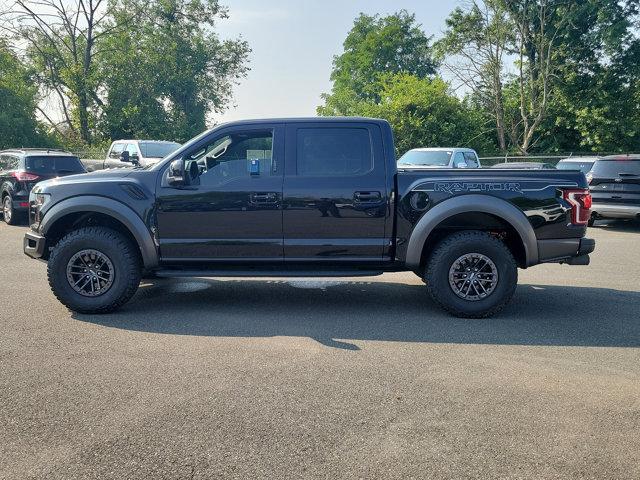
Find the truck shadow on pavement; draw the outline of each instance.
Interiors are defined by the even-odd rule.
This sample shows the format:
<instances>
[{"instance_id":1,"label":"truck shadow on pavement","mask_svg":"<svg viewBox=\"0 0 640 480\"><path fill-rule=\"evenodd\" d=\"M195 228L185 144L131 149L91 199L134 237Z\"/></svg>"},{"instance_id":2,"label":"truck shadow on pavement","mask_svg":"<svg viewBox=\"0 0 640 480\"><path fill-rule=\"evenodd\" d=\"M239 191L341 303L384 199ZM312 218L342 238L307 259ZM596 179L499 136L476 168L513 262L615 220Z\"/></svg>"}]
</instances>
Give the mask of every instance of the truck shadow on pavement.
<instances>
[{"instance_id":1,"label":"truck shadow on pavement","mask_svg":"<svg viewBox=\"0 0 640 480\"><path fill-rule=\"evenodd\" d=\"M250 337L295 336L312 338L324 345L349 350L359 350L359 346L348 341L366 340L474 344L622 347L640 347L640 293L599 288L527 285L520 285L511 303L496 317L488 319L459 319L448 315L431 302L424 286L382 282L327 280L279 280L249 281L198 279L163 279L142 284L138 293L121 311L107 315L72 315L75 319L114 328L175 335Z\"/></svg>"}]
</instances>

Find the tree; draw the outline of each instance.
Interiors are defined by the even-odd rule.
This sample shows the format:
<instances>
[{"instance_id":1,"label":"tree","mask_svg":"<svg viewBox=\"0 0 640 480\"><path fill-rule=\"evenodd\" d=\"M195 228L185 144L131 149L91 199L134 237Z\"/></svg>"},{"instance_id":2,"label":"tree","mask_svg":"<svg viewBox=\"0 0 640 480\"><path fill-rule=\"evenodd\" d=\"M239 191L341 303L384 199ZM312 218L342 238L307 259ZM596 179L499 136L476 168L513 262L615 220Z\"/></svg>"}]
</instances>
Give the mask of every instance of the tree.
<instances>
[{"instance_id":1,"label":"tree","mask_svg":"<svg viewBox=\"0 0 640 480\"><path fill-rule=\"evenodd\" d=\"M95 70L95 59L96 49L100 41L112 32L112 28L103 28L114 4L107 6L105 0L78 0L76 4L57 0L15 0L13 6L4 16L3 28L13 36L19 45L24 45L36 73L36 79L46 92L56 96L63 114L67 129L84 142L90 144L92 140L91 129L95 106L102 106L102 101L98 94L99 83ZM43 112L46 118L54 125L56 124Z\"/></svg>"},{"instance_id":2,"label":"tree","mask_svg":"<svg viewBox=\"0 0 640 480\"><path fill-rule=\"evenodd\" d=\"M146 136L184 141L205 129L207 115L211 112L220 112L226 107L231 97L233 84L247 73L246 59L250 50L247 43L241 40L219 40L214 29L216 20L227 17L227 11L215 0L165 0L148 3L144 14L136 23L136 29L121 29L106 42L105 52L118 52L117 57L107 53L100 61L106 94L104 128L106 135L114 138L130 136ZM136 5L126 4L114 13L114 25L127 20Z\"/></svg>"},{"instance_id":3,"label":"tree","mask_svg":"<svg viewBox=\"0 0 640 480\"><path fill-rule=\"evenodd\" d=\"M575 2L567 2L555 0L504 0L506 9L516 29L515 47L518 57L517 65L518 69L517 78L519 101L520 122L512 126L512 141L517 144L522 153L527 154L534 140L534 136L545 117L553 90L553 83L560 65L557 54L561 32L567 28Z\"/></svg>"},{"instance_id":4,"label":"tree","mask_svg":"<svg viewBox=\"0 0 640 480\"><path fill-rule=\"evenodd\" d=\"M381 81L380 102L363 103L357 114L372 117L383 118L389 121L394 131L397 150L401 154L412 148L428 146L471 147L481 151L494 151L496 147L491 138L491 130L481 112L468 103L463 102L450 92L449 85L440 78L433 79L421 78L407 74L396 74L382 77Z\"/></svg>"},{"instance_id":5,"label":"tree","mask_svg":"<svg viewBox=\"0 0 640 480\"><path fill-rule=\"evenodd\" d=\"M377 102L380 98L380 80L383 75L401 73L413 75L419 78L424 78L435 74L436 64L431 52L430 39L415 21L415 16L410 14L405 9L383 18L378 15L371 16L361 13L354 23L344 42L344 52L334 58L331 79L333 83L331 94L323 94L325 105L317 108L321 115L348 115L358 109L357 104L361 102Z\"/></svg>"},{"instance_id":6,"label":"tree","mask_svg":"<svg viewBox=\"0 0 640 480\"><path fill-rule=\"evenodd\" d=\"M637 79L640 73L640 42L635 31L638 20L639 0L615 1L588 0L578 3L569 14L568 27L559 32L557 54L559 67L556 74L555 91L549 107L549 113L540 128L545 134L538 148L545 150L570 151L575 150L602 152L637 151L640 147L640 85Z\"/></svg>"},{"instance_id":7,"label":"tree","mask_svg":"<svg viewBox=\"0 0 640 480\"><path fill-rule=\"evenodd\" d=\"M505 107L503 98L505 62L510 46L514 41L512 24L506 19L504 5L498 0L486 0L482 2L473 0L469 5L467 11L457 7L446 20L447 29L444 36L436 45L440 54L449 56L443 66L470 90L471 95L490 112L496 126L497 141L501 152L507 152L505 117Z\"/></svg>"},{"instance_id":8,"label":"tree","mask_svg":"<svg viewBox=\"0 0 640 480\"><path fill-rule=\"evenodd\" d=\"M48 146L50 142L35 117L35 113L37 102L37 90L32 84L27 70L14 53L9 49L4 40L0 38L0 106L0 149L26 146L30 147L39 146Z\"/></svg>"}]
</instances>

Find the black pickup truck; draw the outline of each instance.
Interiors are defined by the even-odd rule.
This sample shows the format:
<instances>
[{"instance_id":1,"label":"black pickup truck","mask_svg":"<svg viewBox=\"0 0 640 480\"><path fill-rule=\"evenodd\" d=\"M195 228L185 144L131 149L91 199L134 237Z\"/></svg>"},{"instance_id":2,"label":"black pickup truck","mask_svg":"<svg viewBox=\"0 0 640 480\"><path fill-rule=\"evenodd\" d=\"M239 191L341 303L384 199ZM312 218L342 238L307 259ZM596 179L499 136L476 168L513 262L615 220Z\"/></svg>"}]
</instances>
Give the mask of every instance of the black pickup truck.
<instances>
[{"instance_id":1,"label":"black pickup truck","mask_svg":"<svg viewBox=\"0 0 640 480\"><path fill-rule=\"evenodd\" d=\"M386 121L362 118L312 118L245 121L224 124L200 135L158 163L148 168L102 171L38 183L30 195L30 230L24 237L24 253L48 261L48 279L53 292L63 304L78 312L105 313L124 305L135 293L142 277L229 276L367 276L409 270L422 277L433 300L456 316L481 318L496 313L509 301L517 285L517 270L545 262L587 265L595 241L584 238L591 200L585 175L576 171L397 168L391 128Z\"/></svg>"}]
</instances>

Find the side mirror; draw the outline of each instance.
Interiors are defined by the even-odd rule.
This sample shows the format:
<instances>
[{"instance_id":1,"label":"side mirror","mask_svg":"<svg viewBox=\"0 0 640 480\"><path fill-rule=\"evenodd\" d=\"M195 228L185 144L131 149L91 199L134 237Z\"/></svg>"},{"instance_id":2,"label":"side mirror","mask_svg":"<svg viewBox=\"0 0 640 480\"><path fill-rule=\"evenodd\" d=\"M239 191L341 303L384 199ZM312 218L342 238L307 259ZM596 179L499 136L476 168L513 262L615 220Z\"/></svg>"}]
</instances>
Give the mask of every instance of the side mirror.
<instances>
[{"instance_id":1,"label":"side mirror","mask_svg":"<svg viewBox=\"0 0 640 480\"><path fill-rule=\"evenodd\" d=\"M120 160L124 162L130 162L130 155L128 151L126 150L124 150L120 155Z\"/></svg>"},{"instance_id":2,"label":"side mirror","mask_svg":"<svg viewBox=\"0 0 640 480\"><path fill-rule=\"evenodd\" d=\"M179 159L172 161L168 169L168 173L167 182L169 186L175 187L179 187L185 185L185 180L184 163L183 159Z\"/></svg>"},{"instance_id":3,"label":"side mirror","mask_svg":"<svg viewBox=\"0 0 640 480\"><path fill-rule=\"evenodd\" d=\"M133 164L138 165L139 165L139 157L137 153L135 153L130 156L130 160Z\"/></svg>"}]
</instances>

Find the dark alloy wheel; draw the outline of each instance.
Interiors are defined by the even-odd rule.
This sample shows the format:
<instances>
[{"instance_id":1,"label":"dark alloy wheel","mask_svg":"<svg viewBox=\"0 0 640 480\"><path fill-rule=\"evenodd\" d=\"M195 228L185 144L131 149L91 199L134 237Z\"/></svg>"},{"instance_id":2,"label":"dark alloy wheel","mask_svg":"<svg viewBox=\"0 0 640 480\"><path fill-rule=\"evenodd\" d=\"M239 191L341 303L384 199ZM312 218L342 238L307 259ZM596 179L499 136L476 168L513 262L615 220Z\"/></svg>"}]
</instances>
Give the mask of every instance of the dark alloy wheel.
<instances>
[{"instance_id":1,"label":"dark alloy wheel","mask_svg":"<svg viewBox=\"0 0 640 480\"><path fill-rule=\"evenodd\" d=\"M5 222L10 225L15 225L15 213L13 207L13 203L12 199L10 195L6 195L2 201L2 205L3 217Z\"/></svg>"},{"instance_id":2,"label":"dark alloy wheel","mask_svg":"<svg viewBox=\"0 0 640 480\"><path fill-rule=\"evenodd\" d=\"M494 291L497 285L499 277L497 268L492 260L488 257L479 253L470 253L461 256L454 261L449 271L449 284L456 295L463 299L470 301L477 301L487 297Z\"/></svg>"},{"instance_id":3,"label":"dark alloy wheel","mask_svg":"<svg viewBox=\"0 0 640 480\"><path fill-rule=\"evenodd\" d=\"M52 291L61 302L72 310L82 313L107 313L115 310L124 304L135 294L141 279L141 261L138 247L128 238L120 232L104 227L84 227L66 234L54 247L48 261L48 278Z\"/></svg>"},{"instance_id":4,"label":"dark alloy wheel","mask_svg":"<svg viewBox=\"0 0 640 480\"><path fill-rule=\"evenodd\" d=\"M102 295L112 286L115 274L113 264L107 255L95 249L87 249L80 251L72 256L67 263L67 279L69 283L76 292L84 296L93 297Z\"/></svg>"},{"instance_id":5,"label":"dark alloy wheel","mask_svg":"<svg viewBox=\"0 0 640 480\"><path fill-rule=\"evenodd\" d=\"M455 316L467 318L483 318L496 314L506 305L512 296L517 285L517 265L511 252L504 243L487 232L477 231L463 231L446 236L435 248L427 261L424 278L429 293L435 302Z\"/></svg>"}]
</instances>

